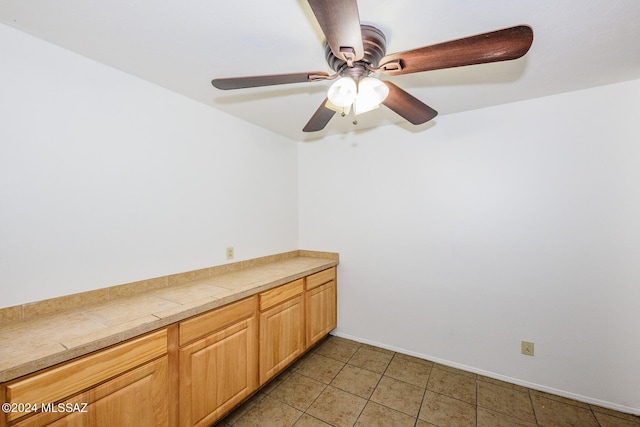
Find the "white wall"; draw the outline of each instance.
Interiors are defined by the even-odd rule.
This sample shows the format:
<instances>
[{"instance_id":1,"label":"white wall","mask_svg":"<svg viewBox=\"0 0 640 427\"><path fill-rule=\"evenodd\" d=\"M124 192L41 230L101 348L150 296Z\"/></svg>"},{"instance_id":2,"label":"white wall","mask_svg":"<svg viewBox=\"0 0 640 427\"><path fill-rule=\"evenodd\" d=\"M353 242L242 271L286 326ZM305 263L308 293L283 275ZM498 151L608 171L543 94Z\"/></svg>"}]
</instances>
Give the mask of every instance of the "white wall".
<instances>
[{"instance_id":1,"label":"white wall","mask_svg":"<svg viewBox=\"0 0 640 427\"><path fill-rule=\"evenodd\" d=\"M437 118L435 126L415 133L397 126L299 144L300 246L341 252L338 334L576 398L640 414L640 200L640 80L631 82ZM535 357L520 356L520 340L535 341Z\"/></svg>"},{"instance_id":2,"label":"white wall","mask_svg":"<svg viewBox=\"0 0 640 427\"><path fill-rule=\"evenodd\" d=\"M0 307L223 263L225 246L235 246L237 260L301 248L340 251L339 334L525 384L640 414L640 375L637 362L640 351L640 263L636 262L640 251L640 152L636 124L640 111L640 81L632 82L438 118L435 126L417 133L394 127L296 145L271 133L107 67L0 25L0 290ZM536 357L530 358L518 354L522 338L536 342Z\"/></svg>"},{"instance_id":3,"label":"white wall","mask_svg":"<svg viewBox=\"0 0 640 427\"><path fill-rule=\"evenodd\" d=\"M0 24L0 232L0 307L7 306L225 263L225 247L235 246L235 261L297 249L297 144L220 112ZM211 89L206 81L202 90Z\"/></svg>"}]
</instances>

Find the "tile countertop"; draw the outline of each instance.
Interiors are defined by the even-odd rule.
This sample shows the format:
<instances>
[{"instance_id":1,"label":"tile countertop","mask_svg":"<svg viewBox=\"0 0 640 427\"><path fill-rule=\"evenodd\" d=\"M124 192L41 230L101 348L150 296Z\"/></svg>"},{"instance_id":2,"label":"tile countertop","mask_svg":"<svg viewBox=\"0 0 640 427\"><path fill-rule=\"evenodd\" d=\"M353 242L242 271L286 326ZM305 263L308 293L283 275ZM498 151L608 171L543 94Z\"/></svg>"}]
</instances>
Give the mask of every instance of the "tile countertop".
<instances>
[{"instance_id":1,"label":"tile countertop","mask_svg":"<svg viewBox=\"0 0 640 427\"><path fill-rule=\"evenodd\" d=\"M309 256L299 256L196 280L139 294L81 307L77 309L39 316L35 318L0 325L0 382L5 382L146 333L277 286L337 265L338 260Z\"/></svg>"}]
</instances>

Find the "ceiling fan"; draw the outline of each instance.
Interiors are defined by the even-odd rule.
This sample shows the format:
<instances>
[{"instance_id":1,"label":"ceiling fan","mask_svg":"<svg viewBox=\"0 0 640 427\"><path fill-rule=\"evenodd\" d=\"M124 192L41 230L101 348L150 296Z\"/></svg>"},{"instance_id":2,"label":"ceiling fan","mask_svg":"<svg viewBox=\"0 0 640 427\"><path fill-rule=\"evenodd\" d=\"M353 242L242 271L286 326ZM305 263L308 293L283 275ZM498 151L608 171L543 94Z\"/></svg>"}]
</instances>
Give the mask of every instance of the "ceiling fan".
<instances>
[{"instance_id":1,"label":"ceiling fan","mask_svg":"<svg viewBox=\"0 0 640 427\"><path fill-rule=\"evenodd\" d=\"M224 90L307 82L314 82L337 79L330 88L327 97L302 130L306 132L321 131L338 111L345 116L353 108L356 115L375 108L381 104L387 107L414 125L425 123L437 115L436 111L391 82L370 78L371 74L380 73L392 76L434 70L517 59L526 54L533 42L533 31L529 26L521 25L393 54L386 55L386 37L376 26L360 24L357 0L307 0L326 38L325 49L326 60L335 73L331 75L322 71L212 79L213 87Z\"/></svg>"}]
</instances>

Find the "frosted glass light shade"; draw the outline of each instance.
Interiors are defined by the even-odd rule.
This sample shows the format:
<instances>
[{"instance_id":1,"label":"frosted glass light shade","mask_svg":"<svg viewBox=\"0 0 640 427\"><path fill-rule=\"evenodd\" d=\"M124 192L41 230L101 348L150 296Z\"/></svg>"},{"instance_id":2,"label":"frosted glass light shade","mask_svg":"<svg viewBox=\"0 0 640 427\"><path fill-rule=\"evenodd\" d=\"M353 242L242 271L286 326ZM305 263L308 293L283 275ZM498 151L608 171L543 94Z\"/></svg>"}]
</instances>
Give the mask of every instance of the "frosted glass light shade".
<instances>
[{"instance_id":1,"label":"frosted glass light shade","mask_svg":"<svg viewBox=\"0 0 640 427\"><path fill-rule=\"evenodd\" d=\"M354 103L357 92L357 87L355 81L349 77L342 77L332 84L327 95L332 104L339 107L347 107Z\"/></svg>"},{"instance_id":2,"label":"frosted glass light shade","mask_svg":"<svg viewBox=\"0 0 640 427\"><path fill-rule=\"evenodd\" d=\"M349 105L345 107L341 107L334 104L329 100L327 100L326 104L325 102L325 107L330 110L337 112L344 115L348 115L349 114L351 109L351 105Z\"/></svg>"},{"instance_id":3,"label":"frosted glass light shade","mask_svg":"<svg viewBox=\"0 0 640 427\"><path fill-rule=\"evenodd\" d=\"M388 87L382 81L369 77L361 79L358 85L358 92L354 102L354 113L357 115L374 109L379 107L380 103L384 101L388 95L389 91Z\"/></svg>"}]
</instances>

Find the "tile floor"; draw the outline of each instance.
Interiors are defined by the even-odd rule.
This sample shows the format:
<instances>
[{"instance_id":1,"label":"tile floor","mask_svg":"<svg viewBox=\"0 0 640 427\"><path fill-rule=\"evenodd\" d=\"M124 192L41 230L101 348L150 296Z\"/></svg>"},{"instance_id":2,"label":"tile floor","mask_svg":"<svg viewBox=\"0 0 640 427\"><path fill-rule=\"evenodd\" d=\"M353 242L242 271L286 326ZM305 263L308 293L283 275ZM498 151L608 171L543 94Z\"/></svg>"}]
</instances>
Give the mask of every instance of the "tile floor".
<instances>
[{"instance_id":1,"label":"tile floor","mask_svg":"<svg viewBox=\"0 0 640 427\"><path fill-rule=\"evenodd\" d=\"M273 380L240 407L219 422L216 426L255 427L340 427L344 426L385 427L450 427L640 427L640 417L621 413L495 380L409 356L337 337L330 336Z\"/></svg>"}]
</instances>

